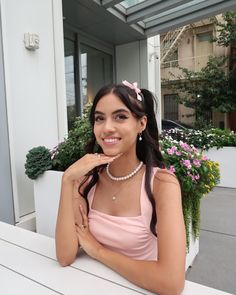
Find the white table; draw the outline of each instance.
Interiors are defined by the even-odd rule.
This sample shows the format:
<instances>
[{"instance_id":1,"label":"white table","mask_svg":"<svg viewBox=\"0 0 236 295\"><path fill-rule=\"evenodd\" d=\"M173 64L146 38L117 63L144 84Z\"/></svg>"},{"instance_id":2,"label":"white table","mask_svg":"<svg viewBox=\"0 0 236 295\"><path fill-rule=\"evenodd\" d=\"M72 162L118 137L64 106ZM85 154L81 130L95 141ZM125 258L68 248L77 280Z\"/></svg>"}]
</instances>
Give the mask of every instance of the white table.
<instances>
[{"instance_id":1,"label":"white table","mask_svg":"<svg viewBox=\"0 0 236 295\"><path fill-rule=\"evenodd\" d=\"M69 294L74 295L83 294L88 295L92 294L101 295L123 295L154 294L132 284L125 279L102 264L92 259L85 254L80 257L70 266L64 268L60 267L56 260L55 254L54 239L20 228L1 222L0 223L0 293L4 295L22 294L26 295L29 294L40 295ZM201 285L192 282L186 281L185 288L182 295L225 295L230 294L218 290Z\"/></svg>"}]
</instances>

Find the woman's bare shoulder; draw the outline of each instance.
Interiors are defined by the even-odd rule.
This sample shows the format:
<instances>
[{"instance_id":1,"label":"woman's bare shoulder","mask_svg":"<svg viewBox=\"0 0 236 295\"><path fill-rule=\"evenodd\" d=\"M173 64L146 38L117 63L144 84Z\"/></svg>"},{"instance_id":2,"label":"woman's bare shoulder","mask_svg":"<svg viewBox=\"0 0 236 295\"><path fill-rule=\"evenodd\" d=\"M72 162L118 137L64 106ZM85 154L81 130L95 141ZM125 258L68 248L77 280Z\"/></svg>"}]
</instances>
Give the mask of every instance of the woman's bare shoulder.
<instances>
[{"instance_id":1,"label":"woman's bare shoulder","mask_svg":"<svg viewBox=\"0 0 236 295\"><path fill-rule=\"evenodd\" d=\"M181 199L181 191L180 184L176 176L171 172L166 169L158 169L156 173L155 172L153 187L153 194L156 201L160 203L164 202L165 203L170 201L173 202L174 198L178 203Z\"/></svg>"},{"instance_id":2,"label":"woman's bare shoulder","mask_svg":"<svg viewBox=\"0 0 236 295\"><path fill-rule=\"evenodd\" d=\"M172 183L178 185L179 185L179 182L175 174L174 174L170 171L166 169L158 169L155 174L154 177L154 183L156 182L161 183L159 182L167 183L165 182L169 183Z\"/></svg>"}]
</instances>

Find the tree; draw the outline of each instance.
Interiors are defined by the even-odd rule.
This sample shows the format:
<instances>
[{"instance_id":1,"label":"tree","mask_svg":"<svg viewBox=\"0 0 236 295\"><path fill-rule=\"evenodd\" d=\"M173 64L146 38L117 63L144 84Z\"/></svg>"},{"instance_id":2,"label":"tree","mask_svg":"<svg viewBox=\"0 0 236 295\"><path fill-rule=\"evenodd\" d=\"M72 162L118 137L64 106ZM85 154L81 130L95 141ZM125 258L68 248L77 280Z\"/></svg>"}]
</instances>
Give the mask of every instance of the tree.
<instances>
[{"instance_id":1,"label":"tree","mask_svg":"<svg viewBox=\"0 0 236 295\"><path fill-rule=\"evenodd\" d=\"M226 47L230 47L229 63L230 79L230 87L236 91L236 11L229 11L231 12L226 12L223 16L224 22L215 21L218 27L217 31L219 34L213 41L217 43L220 46Z\"/></svg>"},{"instance_id":2,"label":"tree","mask_svg":"<svg viewBox=\"0 0 236 295\"><path fill-rule=\"evenodd\" d=\"M187 107L194 108L196 119L205 122L210 123L211 119L211 112L215 110L226 113L236 109L236 91L230 87L231 73L228 73L225 65L226 57L210 57L207 63L207 65L198 72L191 71L185 68L179 68L183 71L181 77L179 76L173 87L180 91L179 101Z\"/></svg>"},{"instance_id":3,"label":"tree","mask_svg":"<svg viewBox=\"0 0 236 295\"><path fill-rule=\"evenodd\" d=\"M218 45L226 47L230 46L234 48L235 50L236 46L236 11L229 11L231 12L226 12L223 16L223 20L225 21L221 22L216 20L215 22L218 27L216 31L220 34L215 38L213 40L215 43L216 41Z\"/></svg>"},{"instance_id":4,"label":"tree","mask_svg":"<svg viewBox=\"0 0 236 295\"><path fill-rule=\"evenodd\" d=\"M231 53L229 57L210 57L207 63L207 65L198 72L191 71L186 68L180 68L182 71L182 75L174 78L177 78L173 86L175 90L180 91L179 100L182 103L186 106L194 109L195 113L196 119L204 123L210 123L212 111L219 111L223 113L227 113L236 110L236 11L226 13L223 17L224 21L223 23L217 22L218 30L217 28L218 36L212 41L217 43L220 46L231 46Z\"/></svg>"}]
</instances>

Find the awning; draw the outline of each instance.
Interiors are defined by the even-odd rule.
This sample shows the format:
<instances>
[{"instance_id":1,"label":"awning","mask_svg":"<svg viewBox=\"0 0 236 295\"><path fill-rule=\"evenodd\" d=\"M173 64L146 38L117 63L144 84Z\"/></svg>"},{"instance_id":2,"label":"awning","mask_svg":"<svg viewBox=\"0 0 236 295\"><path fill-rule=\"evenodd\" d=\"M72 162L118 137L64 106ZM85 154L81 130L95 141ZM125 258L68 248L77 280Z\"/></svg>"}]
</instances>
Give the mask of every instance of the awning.
<instances>
[{"instance_id":1,"label":"awning","mask_svg":"<svg viewBox=\"0 0 236 295\"><path fill-rule=\"evenodd\" d=\"M63 14L67 21L75 23L79 29L100 39L116 45L142 39L169 31L182 26L234 9L236 9L236 0L146 0L128 0L124 1L116 0L63 0Z\"/></svg>"}]
</instances>

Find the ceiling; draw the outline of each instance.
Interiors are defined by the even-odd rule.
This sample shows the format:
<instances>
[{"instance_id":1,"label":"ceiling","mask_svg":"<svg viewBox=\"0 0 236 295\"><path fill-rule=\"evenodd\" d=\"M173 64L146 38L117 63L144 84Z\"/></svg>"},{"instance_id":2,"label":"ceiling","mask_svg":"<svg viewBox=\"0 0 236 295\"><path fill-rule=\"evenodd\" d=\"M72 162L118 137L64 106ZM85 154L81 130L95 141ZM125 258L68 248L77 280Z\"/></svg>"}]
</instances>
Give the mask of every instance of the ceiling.
<instances>
[{"instance_id":1,"label":"ceiling","mask_svg":"<svg viewBox=\"0 0 236 295\"><path fill-rule=\"evenodd\" d=\"M114 0L63 0L63 15L66 23L78 29L78 30L105 42L115 45L122 44L142 39L169 31L181 26L195 22L218 14L229 10L236 9L236 0L146 0L128 0L124 1Z\"/></svg>"}]
</instances>

